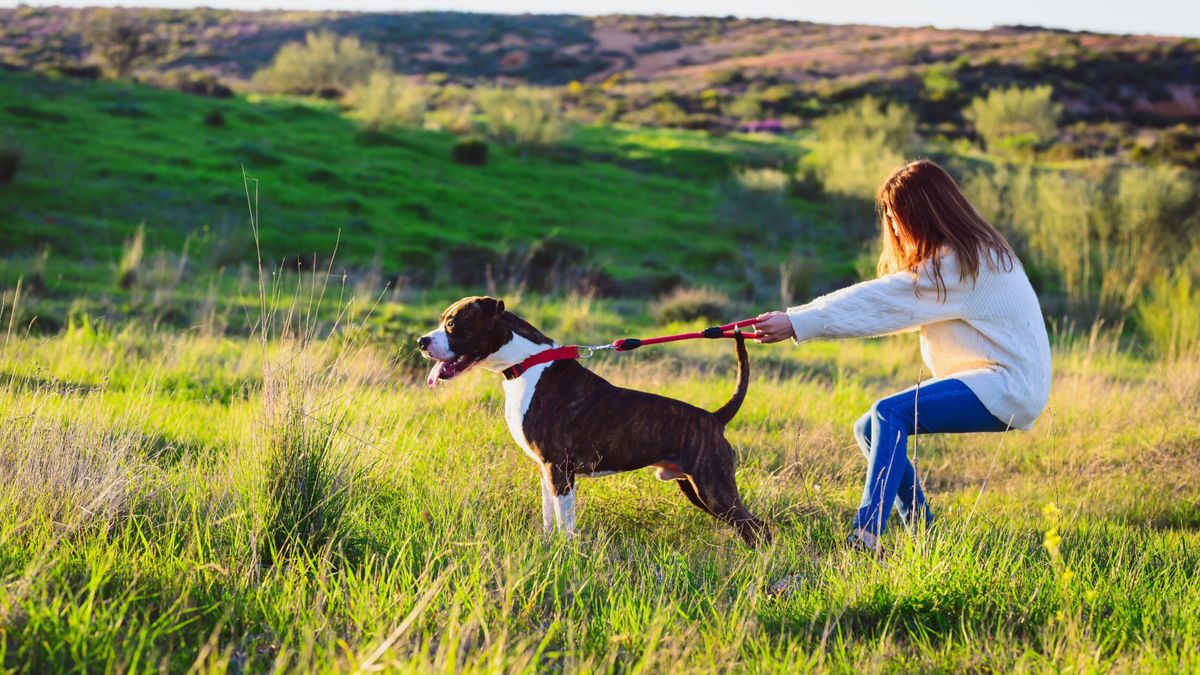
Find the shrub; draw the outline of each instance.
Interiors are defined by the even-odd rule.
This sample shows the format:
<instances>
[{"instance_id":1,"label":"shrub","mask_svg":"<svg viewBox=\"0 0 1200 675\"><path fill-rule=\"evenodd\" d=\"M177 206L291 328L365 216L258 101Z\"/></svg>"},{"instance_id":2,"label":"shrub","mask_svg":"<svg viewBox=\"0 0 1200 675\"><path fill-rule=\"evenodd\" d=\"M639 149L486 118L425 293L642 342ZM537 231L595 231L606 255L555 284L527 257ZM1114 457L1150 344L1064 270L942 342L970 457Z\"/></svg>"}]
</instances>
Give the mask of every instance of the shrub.
<instances>
[{"instance_id":1,"label":"shrub","mask_svg":"<svg viewBox=\"0 0 1200 675\"><path fill-rule=\"evenodd\" d=\"M1142 333L1156 353L1169 360L1200 353L1200 287L1193 286L1193 278L1190 270L1180 269L1172 276L1160 274L1150 286L1147 295L1137 303L1136 314Z\"/></svg>"},{"instance_id":2,"label":"shrub","mask_svg":"<svg viewBox=\"0 0 1200 675\"><path fill-rule=\"evenodd\" d=\"M1023 152L1054 137L1057 132L1057 123L1062 111L1062 106L1052 102L1053 89L1048 84L1030 89L1011 88L990 91L986 97L974 98L963 114L965 118L974 125L976 132L985 142L989 150L1014 151Z\"/></svg>"},{"instance_id":3,"label":"shrub","mask_svg":"<svg viewBox=\"0 0 1200 675\"><path fill-rule=\"evenodd\" d=\"M114 77L125 78L132 70L149 62L163 53L165 49L163 42L154 36L150 24L131 13L119 10L97 10L89 14L83 28L83 40L93 54Z\"/></svg>"},{"instance_id":4,"label":"shrub","mask_svg":"<svg viewBox=\"0 0 1200 675\"><path fill-rule=\"evenodd\" d=\"M303 43L294 42L283 45L271 65L257 72L254 79L259 86L270 92L314 95L335 96L369 80L373 73L390 70L391 62L373 45L364 43L352 36L340 37L327 30L316 33L310 32Z\"/></svg>"},{"instance_id":5,"label":"shrub","mask_svg":"<svg viewBox=\"0 0 1200 675\"><path fill-rule=\"evenodd\" d=\"M760 169L749 169L738 172L731 181L718 185L718 199L715 211L716 220L724 228L737 233L739 237L767 243L773 246L782 245L800 235L801 222L787 203L786 196L791 178L784 172L776 169L764 168Z\"/></svg>"},{"instance_id":6,"label":"shrub","mask_svg":"<svg viewBox=\"0 0 1200 675\"><path fill-rule=\"evenodd\" d=\"M23 160L23 153L21 149L13 145L0 146L0 185L6 185L12 182Z\"/></svg>"},{"instance_id":7,"label":"shrub","mask_svg":"<svg viewBox=\"0 0 1200 675\"><path fill-rule=\"evenodd\" d=\"M827 192L834 195L872 199L879 185L889 172L904 162L915 141L916 117L907 107L899 104L889 104L885 106L868 95L855 105L815 121L816 139L812 152L803 159Z\"/></svg>"},{"instance_id":8,"label":"shrub","mask_svg":"<svg viewBox=\"0 0 1200 675\"><path fill-rule=\"evenodd\" d=\"M467 138L458 140L453 149L453 157L454 161L462 165L481 166L487 163L489 156L489 146L483 139L475 138Z\"/></svg>"},{"instance_id":9,"label":"shrub","mask_svg":"<svg viewBox=\"0 0 1200 675\"><path fill-rule=\"evenodd\" d=\"M1096 180L1071 171L1036 171L1026 167L977 172L965 181L964 188L982 214L1006 232L1032 268L1031 276L1050 282L1050 290L1061 292L1074 310L1113 319L1123 316L1134 307L1149 283L1160 271L1176 266L1190 245L1188 232L1198 224L1195 207L1198 191L1194 178L1176 167L1125 167Z\"/></svg>"},{"instance_id":10,"label":"shrub","mask_svg":"<svg viewBox=\"0 0 1200 675\"><path fill-rule=\"evenodd\" d=\"M182 69L175 69L163 75L159 83L162 86L185 93L221 99L232 98L234 94L233 90L222 82L212 73Z\"/></svg>"},{"instance_id":11,"label":"shrub","mask_svg":"<svg viewBox=\"0 0 1200 675\"><path fill-rule=\"evenodd\" d=\"M956 67L943 64L937 64L926 69L922 75L922 86L924 97L931 101L941 102L955 95L959 91L960 86L956 76Z\"/></svg>"},{"instance_id":12,"label":"shrub","mask_svg":"<svg viewBox=\"0 0 1200 675\"><path fill-rule=\"evenodd\" d=\"M123 289L129 290L136 284L144 255L144 241L145 233L144 226L140 224L133 237L126 241L118 268L118 286Z\"/></svg>"},{"instance_id":13,"label":"shrub","mask_svg":"<svg viewBox=\"0 0 1200 675\"><path fill-rule=\"evenodd\" d=\"M712 322L722 322L728 314L732 303L727 296L711 288L679 288L661 298L650 308L656 320L663 323L696 321L701 319Z\"/></svg>"},{"instance_id":14,"label":"shrub","mask_svg":"<svg viewBox=\"0 0 1200 675\"><path fill-rule=\"evenodd\" d=\"M353 87L350 91L350 105L353 111L352 115L366 130L375 131L398 127L419 128L423 125L428 97L425 88L389 72L377 71L372 74L367 82Z\"/></svg>"},{"instance_id":15,"label":"shrub","mask_svg":"<svg viewBox=\"0 0 1200 675\"><path fill-rule=\"evenodd\" d=\"M548 146L559 141L566 136L567 128L561 115L557 96L550 91L526 87L510 88L484 88L477 91L476 99L484 117L484 126L489 137L501 144L534 147Z\"/></svg>"}]
</instances>

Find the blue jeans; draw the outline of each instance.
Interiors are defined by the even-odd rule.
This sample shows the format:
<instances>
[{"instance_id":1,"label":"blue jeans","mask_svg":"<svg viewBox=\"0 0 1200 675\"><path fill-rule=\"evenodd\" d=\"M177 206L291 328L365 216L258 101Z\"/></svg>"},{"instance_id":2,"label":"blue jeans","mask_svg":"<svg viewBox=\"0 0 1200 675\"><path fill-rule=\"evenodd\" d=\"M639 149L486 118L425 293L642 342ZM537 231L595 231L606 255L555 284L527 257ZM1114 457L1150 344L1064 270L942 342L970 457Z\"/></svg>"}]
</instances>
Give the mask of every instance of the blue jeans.
<instances>
[{"instance_id":1,"label":"blue jeans","mask_svg":"<svg viewBox=\"0 0 1200 675\"><path fill-rule=\"evenodd\" d=\"M854 426L855 437L861 449L868 459L868 466L862 499L854 526L877 535L883 533L893 505L897 507L905 523L914 526L921 520L931 525L932 517L915 469L906 454L907 440L910 434L985 432L1003 432L1010 427L992 415L969 388L959 380L948 378L912 388L878 401Z\"/></svg>"}]
</instances>

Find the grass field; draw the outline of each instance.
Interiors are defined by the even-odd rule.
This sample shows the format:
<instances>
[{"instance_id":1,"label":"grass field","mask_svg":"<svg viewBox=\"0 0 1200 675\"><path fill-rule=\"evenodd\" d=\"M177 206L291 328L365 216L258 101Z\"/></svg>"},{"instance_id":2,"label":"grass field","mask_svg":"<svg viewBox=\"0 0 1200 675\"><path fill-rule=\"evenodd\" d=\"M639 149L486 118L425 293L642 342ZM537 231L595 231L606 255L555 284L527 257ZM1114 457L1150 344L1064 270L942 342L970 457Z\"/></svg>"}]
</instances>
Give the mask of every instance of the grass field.
<instances>
[{"instance_id":1,"label":"grass field","mask_svg":"<svg viewBox=\"0 0 1200 675\"><path fill-rule=\"evenodd\" d=\"M0 672L723 672L1200 671L1200 373L1194 175L1127 165L1116 155L1063 162L1045 156L1011 159L941 137L910 138L896 148L865 137L883 132L845 112L845 144L821 125L782 137L579 124L561 143L531 151L492 143L485 167L454 161L455 135L423 129L364 132L337 103L251 94L218 100L119 82L0 72L0 158L19 170L0 190ZM582 482L578 538L543 535L537 473L504 427L499 377L479 371L430 391L413 338L431 329L445 304L487 290L562 343L593 343L704 326L671 320L661 308L716 296L717 314L733 320L842 286L864 274L870 160L914 151L942 157L1018 247L1051 326L1056 373L1049 408L1031 432L920 438L913 449L939 521L933 532L888 532L881 561L843 547L865 467L850 425L875 399L923 379L916 337L752 347L750 396L727 432L740 457L738 480L749 508L774 527L774 545L755 551L646 471ZM734 389L735 356L729 343L692 342L597 357L587 365L616 382L715 409ZM833 190L830 166L852 175L855 191Z\"/></svg>"},{"instance_id":2,"label":"grass field","mask_svg":"<svg viewBox=\"0 0 1200 675\"><path fill-rule=\"evenodd\" d=\"M1095 340L1057 339L1054 392L1046 415L1033 432L922 439L916 452L940 519L939 529L915 537L892 531L881 563L841 547L864 466L849 425L875 398L919 378L916 339L753 347L750 397L728 432L740 455L739 480L749 506L775 526L775 545L755 552L646 471L582 483L579 539L542 536L535 469L512 442L503 424L498 377L481 372L428 391L412 348L326 321L305 321L317 285L285 291L265 313L267 331L245 337L80 323L49 339L8 334L0 361L0 650L4 666L18 671L75 670L244 672L275 669L441 671L791 672L809 670L1190 670L1200 646L1200 510L1194 449L1200 441L1200 362L1152 363L1125 352L1101 333ZM592 361L611 380L714 408L732 389L734 358L728 344L692 343ZM525 297L514 308L563 341L658 330L623 316L616 305ZM434 322L441 299L377 308L420 330Z\"/></svg>"},{"instance_id":3,"label":"grass field","mask_svg":"<svg viewBox=\"0 0 1200 675\"><path fill-rule=\"evenodd\" d=\"M520 258L532 242L549 241L574 263L643 292L688 278L756 265L772 272L783 254L766 233L745 223L714 227L714 214L732 168L757 165L790 166L801 148L785 140L749 136L714 139L697 132L583 126L568 145L534 154L494 147L486 167L462 166L452 161L453 134L427 131L362 132L331 103L290 99L208 99L117 82L90 82L0 72L0 126L26 157L14 183L5 188L6 207L0 214L0 244L17 251L49 246L51 262L61 268L66 286L95 286L142 223L148 249L180 254L188 244L193 259L216 267L251 262L253 248L246 229L242 169L261 182L263 217L279 226L263 233L262 247L271 261L337 250L340 262L363 269L374 262L393 276L400 271L445 286L447 269L456 264L479 267L506 251ZM844 276L850 269L838 234L820 207L792 198L829 267ZM24 270L8 261L0 272L10 286ZM214 112L223 122L217 127L204 122Z\"/></svg>"}]
</instances>

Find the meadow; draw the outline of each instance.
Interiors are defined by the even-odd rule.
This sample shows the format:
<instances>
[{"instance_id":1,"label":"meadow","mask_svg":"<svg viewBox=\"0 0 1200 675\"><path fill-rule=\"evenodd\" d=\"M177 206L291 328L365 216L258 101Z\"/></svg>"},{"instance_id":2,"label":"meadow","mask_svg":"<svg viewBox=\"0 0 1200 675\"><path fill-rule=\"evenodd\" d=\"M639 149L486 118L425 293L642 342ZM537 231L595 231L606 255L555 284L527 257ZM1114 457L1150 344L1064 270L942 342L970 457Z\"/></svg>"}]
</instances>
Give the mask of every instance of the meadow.
<instances>
[{"instance_id":1,"label":"meadow","mask_svg":"<svg viewBox=\"0 0 1200 675\"><path fill-rule=\"evenodd\" d=\"M887 33L879 28L714 19L521 17L62 10L20 7L1 41L0 127L0 670L15 672L1185 672L1200 669L1200 185L1187 81L1199 54L1195 40L1080 34L1021 28ZM581 482L577 538L542 533L537 473L504 427L499 376L479 371L428 390L415 342L459 296L489 292L563 344L676 332L798 303L874 274L873 190L891 168L918 155L946 164L984 215L1012 241L1038 293L1051 334L1055 377L1049 408L1031 432L917 438L912 448L939 520L930 532L889 531L881 560L845 548L865 466L850 426L877 398L924 379L916 336L752 347L750 396L729 428L746 505L774 527L774 544L754 551L646 470ZM734 388L733 346L700 341L597 356L587 365L617 383L716 408ZM460 28L486 35L463 61L437 44ZM849 51L819 69L809 53L841 40ZM187 70L206 62L237 91ZM1097 119L1093 103L1120 99L1114 118ZM916 52L903 40L928 33L939 40ZM123 48L169 43L143 59ZM712 61L690 61L707 43Z\"/></svg>"},{"instance_id":2,"label":"meadow","mask_svg":"<svg viewBox=\"0 0 1200 675\"><path fill-rule=\"evenodd\" d=\"M728 432L739 454L739 481L750 507L775 527L774 545L754 551L647 471L586 481L580 487L580 535L576 540L542 535L535 469L512 442L502 421L499 377L481 372L428 391L411 345L375 338L356 321L318 320L309 312L325 281L299 278L268 294L260 332L245 336L155 330L145 325L77 324L50 338L7 333L0 362L3 429L0 492L0 646L5 667L19 671L78 670L236 672L278 670L713 672L1048 670L1186 671L1195 667L1200 638L1200 509L1194 453L1200 434L1200 361L1149 362L1107 338L1055 337L1055 389L1044 420L1031 433L921 438L915 452L941 522L933 532L889 534L881 562L842 546L864 463L850 435L850 423L876 397L918 379L916 338L753 347L750 397ZM715 408L733 387L734 355L725 342L693 343L595 359L590 365L613 381ZM631 323L610 302L513 297L514 309L565 342L656 329ZM432 324L441 301L430 296L390 308L419 329Z\"/></svg>"}]
</instances>

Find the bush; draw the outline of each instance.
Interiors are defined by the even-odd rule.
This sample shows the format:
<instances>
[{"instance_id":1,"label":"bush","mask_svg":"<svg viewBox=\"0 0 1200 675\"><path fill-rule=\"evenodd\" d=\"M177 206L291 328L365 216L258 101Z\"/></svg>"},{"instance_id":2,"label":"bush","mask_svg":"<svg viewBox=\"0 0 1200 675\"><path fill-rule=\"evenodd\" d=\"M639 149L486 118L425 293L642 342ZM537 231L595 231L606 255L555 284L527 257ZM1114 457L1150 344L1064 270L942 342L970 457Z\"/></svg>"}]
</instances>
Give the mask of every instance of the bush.
<instances>
[{"instance_id":1,"label":"bush","mask_svg":"<svg viewBox=\"0 0 1200 675\"><path fill-rule=\"evenodd\" d=\"M291 94L335 96L368 81L373 73L390 70L392 63L373 45L362 43L357 37L340 37L328 30L317 33L308 32L304 43L294 42L283 45L271 65L255 73L255 82L266 91Z\"/></svg>"},{"instance_id":2,"label":"bush","mask_svg":"<svg viewBox=\"0 0 1200 675\"><path fill-rule=\"evenodd\" d=\"M158 85L184 93L221 99L232 98L234 94L233 90L221 82L213 73L181 69L177 69L166 73L159 81Z\"/></svg>"},{"instance_id":3,"label":"bush","mask_svg":"<svg viewBox=\"0 0 1200 675\"><path fill-rule=\"evenodd\" d=\"M662 297L650 308L656 320L662 323L681 322L689 322L703 319L714 323L724 321L730 310L732 303L728 297L714 289L706 288L680 288Z\"/></svg>"},{"instance_id":4,"label":"bush","mask_svg":"<svg viewBox=\"0 0 1200 675\"><path fill-rule=\"evenodd\" d=\"M908 107L898 104L883 105L868 95L855 105L815 121L816 139L812 152L804 158L804 162L829 194L873 200L876 191L889 172L904 162L915 141L916 117Z\"/></svg>"},{"instance_id":5,"label":"bush","mask_svg":"<svg viewBox=\"0 0 1200 675\"><path fill-rule=\"evenodd\" d=\"M118 285L121 289L130 290L137 282L145 251L144 246L145 231L143 225L139 225L133 237L126 241L118 268Z\"/></svg>"},{"instance_id":6,"label":"bush","mask_svg":"<svg viewBox=\"0 0 1200 675\"><path fill-rule=\"evenodd\" d=\"M1149 291L1137 304L1137 319L1144 336L1157 354L1169 360L1200 353L1200 287L1194 286L1191 271L1185 268L1177 271L1173 277L1166 274L1160 274L1150 286Z\"/></svg>"},{"instance_id":7,"label":"bush","mask_svg":"<svg viewBox=\"0 0 1200 675\"><path fill-rule=\"evenodd\" d=\"M489 147L485 140L477 138L467 138L458 140L453 149L453 157L454 161L462 165L481 166L487 163L489 156Z\"/></svg>"},{"instance_id":8,"label":"bush","mask_svg":"<svg viewBox=\"0 0 1200 675\"><path fill-rule=\"evenodd\" d=\"M923 95L929 100L935 102L945 101L956 94L960 88L955 67L951 65L937 64L926 69L922 75L922 85Z\"/></svg>"},{"instance_id":9,"label":"bush","mask_svg":"<svg viewBox=\"0 0 1200 675\"><path fill-rule=\"evenodd\" d=\"M1095 316L1118 319L1134 308L1150 281L1163 270L1175 267L1193 244L1188 233L1200 225L1195 206L1199 192L1194 178L1181 169L1170 167L1125 167L1096 179L1069 171L1037 171L1026 167L977 172L965 181L964 188L982 214L1006 232L1031 270L1031 276L1043 279L1048 289L1061 293L1075 311Z\"/></svg>"},{"instance_id":10,"label":"bush","mask_svg":"<svg viewBox=\"0 0 1200 675\"><path fill-rule=\"evenodd\" d=\"M542 147L554 144L566 137L567 127L561 115L557 96L549 91L527 87L510 88L484 88L477 91L476 99L484 118L484 126L489 137L500 144L532 147Z\"/></svg>"},{"instance_id":11,"label":"bush","mask_svg":"<svg viewBox=\"0 0 1200 675\"><path fill-rule=\"evenodd\" d=\"M6 185L12 182L23 160L23 153L21 149L12 145L0 146L0 185Z\"/></svg>"},{"instance_id":12,"label":"bush","mask_svg":"<svg viewBox=\"0 0 1200 675\"><path fill-rule=\"evenodd\" d=\"M790 179L787 174L776 169L763 168L743 170L737 173L732 180L718 185L718 199L714 214L716 222L724 229L735 233L742 240L763 243L771 247L786 246L802 235L802 224L786 200Z\"/></svg>"},{"instance_id":13,"label":"bush","mask_svg":"<svg viewBox=\"0 0 1200 675\"><path fill-rule=\"evenodd\" d=\"M397 127L419 128L423 125L428 96L425 88L389 72L377 71L372 74L367 82L353 87L350 91L349 103L353 111L352 115L368 132Z\"/></svg>"},{"instance_id":14,"label":"bush","mask_svg":"<svg viewBox=\"0 0 1200 675\"><path fill-rule=\"evenodd\" d=\"M1062 106L1052 102L1053 89L1048 84L1030 89L1011 88L990 91L986 97L974 98L964 113L964 117L973 124L977 133L985 142L989 150L1024 152L1054 137L1057 132L1057 123L1062 111Z\"/></svg>"}]
</instances>

